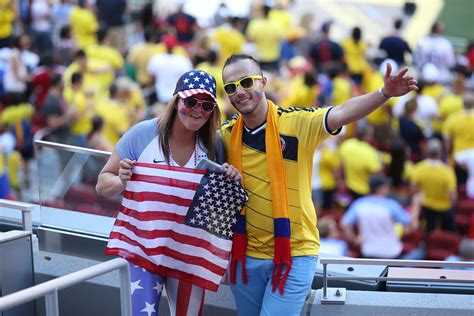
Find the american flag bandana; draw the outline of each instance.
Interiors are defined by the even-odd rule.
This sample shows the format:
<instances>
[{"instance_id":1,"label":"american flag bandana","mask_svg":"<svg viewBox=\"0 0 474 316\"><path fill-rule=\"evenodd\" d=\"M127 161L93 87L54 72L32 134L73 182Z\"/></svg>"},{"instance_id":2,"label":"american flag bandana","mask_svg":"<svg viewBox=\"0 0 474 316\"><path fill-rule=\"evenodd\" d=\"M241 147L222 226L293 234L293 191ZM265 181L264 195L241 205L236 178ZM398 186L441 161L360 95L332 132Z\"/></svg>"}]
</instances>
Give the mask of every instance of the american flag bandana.
<instances>
[{"instance_id":1,"label":"american flag bandana","mask_svg":"<svg viewBox=\"0 0 474 316\"><path fill-rule=\"evenodd\" d=\"M198 169L141 163L135 163L132 177L127 183L120 210L111 233L105 254L120 256L154 274L187 281L202 288L216 291L227 268L232 244L233 230L239 214L248 198L240 184L220 173Z\"/></svg>"}]
</instances>

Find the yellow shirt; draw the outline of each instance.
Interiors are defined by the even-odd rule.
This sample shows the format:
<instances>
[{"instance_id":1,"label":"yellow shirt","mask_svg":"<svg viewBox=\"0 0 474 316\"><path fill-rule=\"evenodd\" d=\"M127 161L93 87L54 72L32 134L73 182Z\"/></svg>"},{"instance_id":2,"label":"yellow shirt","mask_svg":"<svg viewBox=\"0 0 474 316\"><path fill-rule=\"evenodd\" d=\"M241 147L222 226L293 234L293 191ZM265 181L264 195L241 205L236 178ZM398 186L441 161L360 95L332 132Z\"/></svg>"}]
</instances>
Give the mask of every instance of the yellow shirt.
<instances>
[{"instance_id":1,"label":"yellow shirt","mask_svg":"<svg viewBox=\"0 0 474 316\"><path fill-rule=\"evenodd\" d=\"M369 179L372 174L379 172L382 168L382 163L381 156L378 151L369 144L363 141L361 141L355 138L351 138L343 142L340 147L339 153L344 172L344 176L347 187L351 190L362 195L366 195L370 192L369 183Z\"/></svg>"},{"instance_id":2,"label":"yellow shirt","mask_svg":"<svg viewBox=\"0 0 474 316\"><path fill-rule=\"evenodd\" d=\"M1 1L0 2L0 38L3 39L8 37L12 35L13 31L13 24L15 17L14 5L15 0L3 0Z\"/></svg>"},{"instance_id":3,"label":"yellow shirt","mask_svg":"<svg viewBox=\"0 0 474 316\"><path fill-rule=\"evenodd\" d=\"M279 24L283 29L287 29L291 27L293 22L293 18L292 14L288 11L286 10L276 9L272 9L269 13L268 18L273 21Z\"/></svg>"},{"instance_id":4,"label":"yellow shirt","mask_svg":"<svg viewBox=\"0 0 474 316\"><path fill-rule=\"evenodd\" d=\"M334 78L333 83L333 104L335 105L339 105L351 98L352 94L352 85L350 80L346 78L338 76Z\"/></svg>"},{"instance_id":5,"label":"yellow shirt","mask_svg":"<svg viewBox=\"0 0 474 316\"><path fill-rule=\"evenodd\" d=\"M458 152L473 148L474 148L474 110L466 111L464 110L451 114L446 120L443 126L443 134L448 137L452 139L453 153L454 154Z\"/></svg>"},{"instance_id":6,"label":"yellow shirt","mask_svg":"<svg viewBox=\"0 0 474 316\"><path fill-rule=\"evenodd\" d=\"M461 111L463 108L463 104L464 104L462 96L453 94L448 94L441 98L439 105L439 109L440 115L443 120L447 120L446 119L450 114Z\"/></svg>"},{"instance_id":7,"label":"yellow shirt","mask_svg":"<svg viewBox=\"0 0 474 316\"><path fill-rule=\"evenodd\" d=\"M341 43L342 48L343 48L347 65L351 73L356 74L363 74L368 67L368 63L365 57L365 54L367 49L367 45L362 41L355 43L352 38L348 38Z\"/></svg>"},{"instance_id":8,"label":"yellow shirt","mask_svg":"<svg viewBox=\"0 0 474 316\"><path fill-rule=\"evenodd\" d=\"M105 137L113 147L117 143L120 138L127 130L130 126L127 110L123 105L116 102L112 100L108 99L101 102L96 105L95 109L95 113L103 118L104 122L104 126L103 133Z\"/></svg>"},{"instance_id":9,"label":"yellow shirt","mask_svg":"<svg viewBox=\"0 0 474 316\"><path fill-rule=\"evenodd\" d=\"M83 92L84 91L71 91L72 93L64 95L67 102L69 106L75 111L78 118L74 121L71 127L71 133L74 135L87 135L91 131L92 127L92 123L91 119L93 112L93 108L87 104L87 99Z\"/></svg>"},{"instance_id":10,"label":"yellow shirt","mask_svg":"<svg viewBox=\"0 0 474 316\"><path fill-rule=\"evenodd\" d=\"M412 183L420 187L420 189L423 194L422 205L431 209L438 211L447 211L451 208L452 204L450 197L450 193L456 191L456 179L454 170L440 161L427 159L416 164L414 167L412 178Z\"/></svg>"},{"instance_id":11,"label":"yellow shirt","mask_svg":"<svg viewBox=\"0 0 474 316\"><path fill-rule=\"evenodd\" d=\"M445 89L443 85L439 84L434 84L432 85L428 85L423 88L423 94L431 97L438 101L439 101L445 92Z\"/></svg>"},{"instance_id":12,"label":"yellow shirt","mask_svg":"<svg viewBox=\"0 0 474 316\"><path fill-rule=\"evenodd\" d=\"M280 57L280 41L284 35L284 30L279 23L277 23L268 19L255 19L250 22L247 29L247 34L248 38L256 44L259 56L259 60L263 62L273 62L277 61Z\"/></svg>"},{"instance_id":13,"label":"yellow shirt","mask_svg":"<svg viewBox=\"0 0 474 316\"><path fill-rule=\"evenodd\" d=\"M83 48L96 43L96 33L99 28L99 24L96 17L93 12L87 9L78 6L74 6L70 14L70 19L71 29L74 36L75 36L78 47Z\"/></svg>"},{"instance_id":14,"label":"yellow shirt","mask_svg":"<svg viewBox=\"0 0 474 316\"><path fill-rule=\"evenodd\" d=\"M337 151L327 147L322 149L321 153L321 157L319 165L319 173L321 181L321 186L324 191L336 189L336 174L337 170L340 166L340 160Z\"/></svg>"},{"instance_id":15,"label":"yellow shirt","mask_svg":"<svg viewBox=\"0 0 474 316\"><path fill-rule=\"evenodd\" d=\"M152 83L152 77L148 74L147 70L147 66L156 49L155 44L147 43L140 43L133 47L127 57L127 61L136 68L137 73L136 76L138 82L143 85L148 85Z\"/></svg>"},{"instance_id":16,"label":"yellow shirt","mask_svg":"<svg viewBox=\"0 0 474 316\"><path fill-rule=\"evenodd\" d=\"M118 50L110 46L94 44L89 46L85 51L88 58L92 58L102 60L100 61L108 62L115 71L118 71L122 69L124 65L124 60L122 56Z\"/></svg>"},{"instance_id":17,"label":"yellow shirt","mask_svg":"<svg viewBox=\"0 0 474 316\"><path fill-rule=\"evenodd\" d=\"M324 119L328 109L302 108L293 107L286 109L278 108L278 127L283 147L283 158L287 181L289 204L289 214L291 234L291 256L318 255L319 251L319 235L315 211L311 196L311 179L314 149L330 134L325 132ZM247 204L246 223L248 242L247 255L255 258L270 259L274 257L274 235L271 190L265 152L265 128L257 128L253 133L248 131L244 128L243 135L242 158L243 176L246 190L250 198ZM228 152L231 131L236 121L237 116L223 124L223 139L225 148Z\"/></svg>"},{"instance_id":18,"label":"yellow shirt","mask_svg":"<svg viewBox=\"0 0 474 316\"><path fill-rule=\"evenodd\" d=\"M302 74L297 75L291 79L289 86L288 96L281 100L281 106L286 108L292 106L317 106L317 96L319 92L319 86L313 86L311 87L304 84L304 78Z\"/></svg>"},{"instance_id":19,"label":"yellow shirt","mask_svg":"<svg viewBox=\"0 0 474 316\"><path fill-rule=\"evenodd\" d=\"M246 41L244 35L239 31L228 26L221 26L216 29L213 35L210 39L220 47L219 55L220 61L221 66L223 66L228 57L229 57L233 54L237 54L242 53L244 45ZM221 77L221 75L218 76Z\"/></svg>"},{"instance_id":20,"label":"yellow shirt","mask_svg":"<svg viewBox=\"0 0 474 316\"><path fill-rule=\"evenodd\" d=\"M20 170L22 166L23 160L22 156L21 155L18 151L13 151L7 156L8 172L8 177L10 185L12 188L19 189L20 187Z\"/></svg>"}]
</instances>

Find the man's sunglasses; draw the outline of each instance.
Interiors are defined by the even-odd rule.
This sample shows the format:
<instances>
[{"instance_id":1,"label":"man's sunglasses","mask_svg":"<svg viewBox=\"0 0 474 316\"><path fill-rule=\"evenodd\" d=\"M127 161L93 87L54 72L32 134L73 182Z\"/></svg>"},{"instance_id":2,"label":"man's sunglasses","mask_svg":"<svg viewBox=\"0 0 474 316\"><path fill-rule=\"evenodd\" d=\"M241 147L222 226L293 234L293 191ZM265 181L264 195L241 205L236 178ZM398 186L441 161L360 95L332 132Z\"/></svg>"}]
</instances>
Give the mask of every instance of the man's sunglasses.
<instances>
[{"instance_id":1,"label":"man's sunglasses","mask_svg":"<svg viewBox=\"0 0 474 316\"><path fill-rule=\"evenodd\" d=\"M215 106L216 106L216 103L211 101L205 100L200 100L192 97L188 97L183 99L182 99L185 106L185 107L190 109L195 108L199 105L203 111L208 112L210 112L209 113L213 111Z\"/></svg>"},{"instance_id":2,"label":"man's sunglasses","mask_svg":"<svg viewBox=\"0 0 474 316\"><path fill-rule=\"evenodd\" d=\"M227 95L230 96L234 95L237 91L237 86L240 85L243 89L248 90L252 89L254 85L254 80L256 79L261 80L263 76L257 75L253 75L255 76L247 76L237 81L230 82L224 85L224 90Z\"/></svg>"}]
</instances>

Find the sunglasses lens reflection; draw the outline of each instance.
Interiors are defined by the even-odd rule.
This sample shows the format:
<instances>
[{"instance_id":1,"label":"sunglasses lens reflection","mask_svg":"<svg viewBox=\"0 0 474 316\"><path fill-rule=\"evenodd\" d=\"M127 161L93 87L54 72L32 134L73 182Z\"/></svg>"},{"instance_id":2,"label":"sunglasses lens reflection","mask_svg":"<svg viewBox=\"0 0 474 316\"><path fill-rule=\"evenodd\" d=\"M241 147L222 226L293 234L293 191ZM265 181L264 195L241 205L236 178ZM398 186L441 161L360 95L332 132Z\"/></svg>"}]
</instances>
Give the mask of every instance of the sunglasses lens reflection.
<instances>
[{"instance_id":1,"label":"sunglasses lens reflection","mask_svg":"<svg viewBox=\"0 0 474 316\"><path fill-rule=\"evenodd\" d=\"M235 93L236 89L236 84L232 83L230 84L228 84L224 86L224 89L227 94L231 94Z\"/></svg>"},{"instance_id":2,"label":"sunglasses lens reflection","mask_svg":"<svg viewBox=\"0 0 474 316\"><path fill-rule=\"evenodd\" d=\"M240 85L245 89L249 89L253 87L253 79L251 78L245 78L240 81Z\"/></svg>"}]
</instances>

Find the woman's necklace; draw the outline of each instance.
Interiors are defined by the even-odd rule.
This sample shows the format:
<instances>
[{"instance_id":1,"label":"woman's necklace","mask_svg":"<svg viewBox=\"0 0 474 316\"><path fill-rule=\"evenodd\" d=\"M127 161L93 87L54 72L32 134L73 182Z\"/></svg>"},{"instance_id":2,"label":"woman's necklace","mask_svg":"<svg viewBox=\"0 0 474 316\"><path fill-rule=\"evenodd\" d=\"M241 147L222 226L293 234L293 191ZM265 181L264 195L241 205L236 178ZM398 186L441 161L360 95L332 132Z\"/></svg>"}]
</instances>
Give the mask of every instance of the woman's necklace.
<instances>
[{"instance_id":1,"label":"woman's necklace","mask_svg":"<svg viewBox=\"0 0 474 316\"><path fill-rule=\"evenodd\" d=\"M197 165L197 146L198 138L198 134L196 131L194 142L194 149L193 153L194 161L194 167L198 166ZM175 162L172 151L171 142L171 134L169 134L168 139L168 144L167 142L168 147L168 151L170 156L170 163L171 165L174 161ZM185 166L187 163L186 161Z\"/></svg>"}]
</instances>

